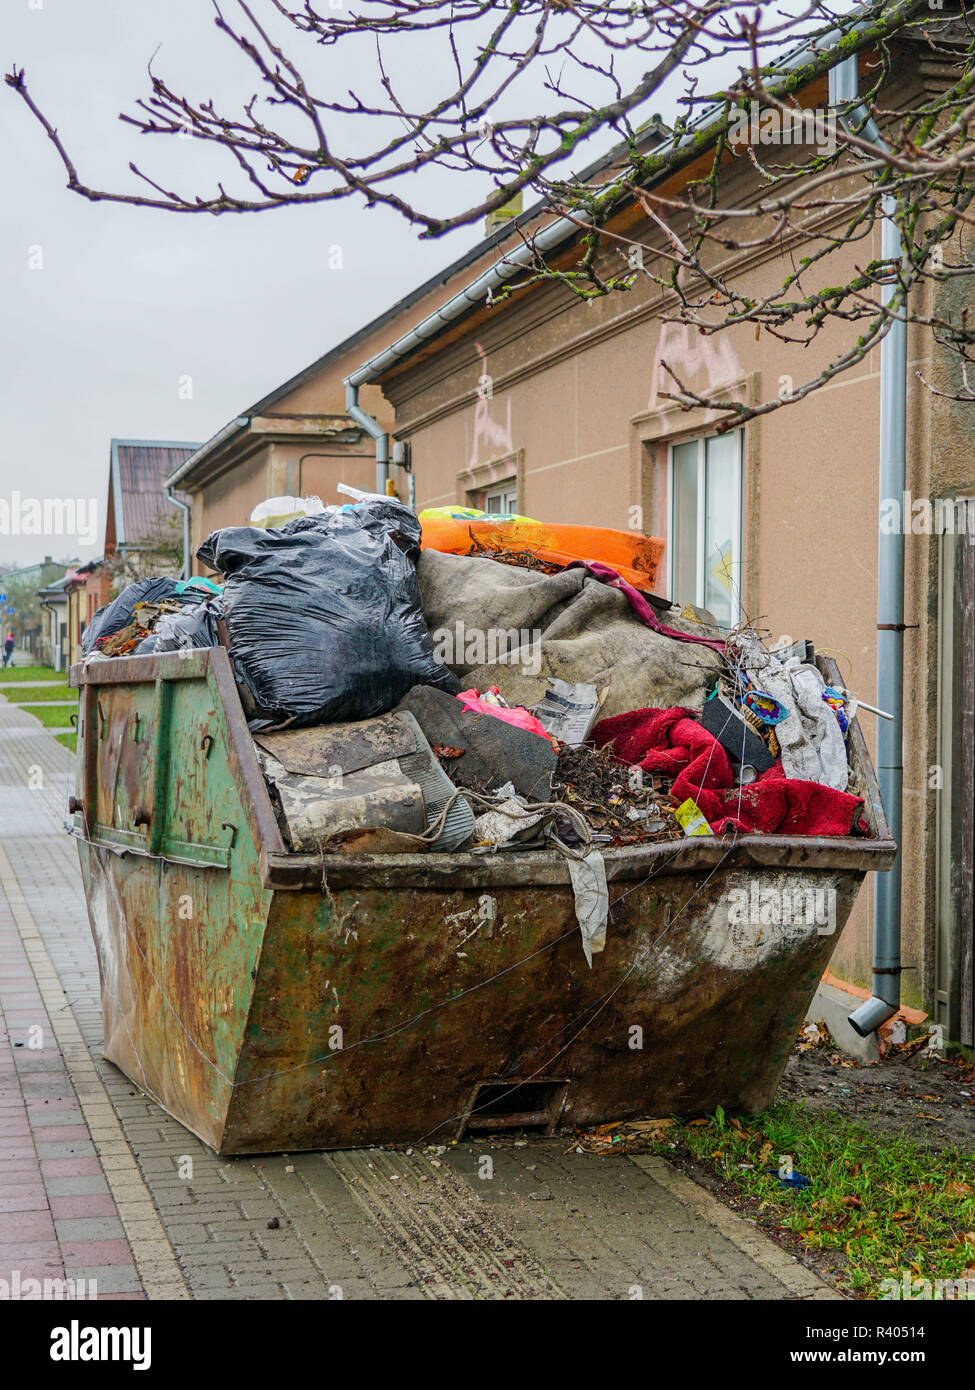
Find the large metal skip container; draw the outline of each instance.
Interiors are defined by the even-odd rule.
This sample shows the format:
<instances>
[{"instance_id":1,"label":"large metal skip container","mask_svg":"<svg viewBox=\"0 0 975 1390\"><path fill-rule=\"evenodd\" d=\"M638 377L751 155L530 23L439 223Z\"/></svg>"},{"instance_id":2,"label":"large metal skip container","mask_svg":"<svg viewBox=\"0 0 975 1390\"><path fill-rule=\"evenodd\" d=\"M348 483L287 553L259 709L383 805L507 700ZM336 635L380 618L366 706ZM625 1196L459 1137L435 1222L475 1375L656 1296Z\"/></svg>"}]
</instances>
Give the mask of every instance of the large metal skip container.
<instances>
[{"instance_id":1,"label":"large metal skip container","mask_svg":"<svg viewBox=\"0 0 975 1390\"><path fill-rule=\"evenodd\" d=\"M888 868L895 855L862 736L854 720L850 740L854 777L871 831L870 838L707 837L605 851L611 908L606 949L586 966L565 861L556 853L359 856L292 854L282 841L245 722L227 653L217 649L96 662L71 671L81 689L78 778L67 825L76 834L101 977L105 1056L172 1115L221 1154L313 1149L391 1142L446 1142L460 1133L527 1125L550 1131L557 1122L586 1124L639 1116L761 1109L771 1100L799 1026L867 871ZM835 931L820 920L769 926L730 910L769 893L825 893Z\"/></svg>"}]
</instances>

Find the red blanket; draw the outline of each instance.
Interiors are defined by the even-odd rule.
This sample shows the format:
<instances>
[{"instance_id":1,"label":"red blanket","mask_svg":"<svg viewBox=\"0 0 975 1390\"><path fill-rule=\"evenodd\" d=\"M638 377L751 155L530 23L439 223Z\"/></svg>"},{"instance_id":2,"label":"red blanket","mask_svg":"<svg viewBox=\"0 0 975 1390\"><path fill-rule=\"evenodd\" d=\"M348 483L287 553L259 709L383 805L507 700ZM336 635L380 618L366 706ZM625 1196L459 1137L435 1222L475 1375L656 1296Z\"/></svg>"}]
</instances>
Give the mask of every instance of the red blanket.
<instances>
[{"instance_id":1,"label":"red blanket","mask_svg":"<svg viewBox=\"0 0 975 1390\"><path fill-rule=\"evenodd\" d=\"M623 763L638 765L645 771L674 777L673 794L681 801L692 797L716 834L737 832L839 837L869 831L861 817L862 799L813 782L787 778L778 762L747 786L734 787L731 763L723 747L686 708L669 709L641 709L600 721L590 735L598 748L611 743L614 755Z\"/></svg>"}]
</instances>

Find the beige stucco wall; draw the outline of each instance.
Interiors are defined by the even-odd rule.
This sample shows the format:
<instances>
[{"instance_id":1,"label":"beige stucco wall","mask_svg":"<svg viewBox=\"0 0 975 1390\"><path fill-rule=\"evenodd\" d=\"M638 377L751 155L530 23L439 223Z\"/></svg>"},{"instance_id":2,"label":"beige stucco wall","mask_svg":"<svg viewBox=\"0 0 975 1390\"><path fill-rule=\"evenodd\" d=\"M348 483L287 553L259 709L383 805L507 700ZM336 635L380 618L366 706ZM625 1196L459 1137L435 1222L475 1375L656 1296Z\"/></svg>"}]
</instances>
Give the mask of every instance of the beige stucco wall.
<instances>
[{"instance_id":1,"label":"beige stucco wall","mask_svg":"<svg viewBox=\"0 0 975 1390\"><path fill-rule=\"evenodd\" d=\"M731 384L745 400L774 398L784 376L793 376L793 389L816 374L850 338L850 330L834 323L810 347L789 346L751 328L708 339L663 325L640 290L584 306L554 286L481 322L435 355L383 383L396 408L396 434L412 442L419 507L466 501L472 477L520 476L519 507L527 516L627 528L633 506L643 506L644 530L660 534L667 513L661 483L669 441L710 431L705 413L669 408L659 392L668 388L658 364L663 355L692 387ZM876 682L876 573L878 533L879 350L812 396L746 424L743 514L744 608L770 635L812 638L818 649L835 654L849 688L874 703ZM920 1003L926 986L924 947L930 912L930 825L924 789L928 755L927 677L920 679L908 662L908 690L913 680L920 694L907 699L904 860L904 961L918 968L904 975L904 1000ZM834 959L834 970L862 985L870 985L872 879L867 879ZM910 468L919 478L927 470L922 389L915 382L909 368ZM909 559L907 622L927 603L926 554ZM759 263L746 270L752 294L781 277L780 265ZM873 752L876 718L864 711L860 723ZM491 376L491 399L477 397L478 378ZM849 254L848 268L870 254L862 243ZM908 632L908 652L921 652L924 644ZM834 284L845 271L835 264L829 273Z\"/></svg>"},{"instance_id":2,"label":"beige stucco wall","mask_svg":"<svg viewBox=\"0 0 975 1390\"><path fill-rule=\"evenodd\" d=\"M191 520L192 546L194 554L201 543L212 531L222 526L245 524L254 506L267 496L267 459L262 452L256 453L229 472L210 482L205 489L193 494L193 510ZM202 568L197 562L196 569Z\"/></svg>"}]
</instances>

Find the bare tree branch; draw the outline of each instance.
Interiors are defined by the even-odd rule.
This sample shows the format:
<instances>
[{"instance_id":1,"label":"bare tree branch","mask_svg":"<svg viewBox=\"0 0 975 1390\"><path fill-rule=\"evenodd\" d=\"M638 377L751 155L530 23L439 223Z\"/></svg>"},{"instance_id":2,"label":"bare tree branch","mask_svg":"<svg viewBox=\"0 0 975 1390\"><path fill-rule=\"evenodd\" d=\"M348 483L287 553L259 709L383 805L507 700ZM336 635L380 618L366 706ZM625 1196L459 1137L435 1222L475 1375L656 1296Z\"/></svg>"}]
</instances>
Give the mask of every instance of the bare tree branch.
<instances>
[{"instance_id":1,"label":"bare tree branch","mask_svg":"<svg viewBox=\"0 0 975 1390\"><path fill-rule=\"evenodd\" d=\"M939 345L962 362L957 400L972 400L967 373L975 343L966 312L925 308L920 288L973 279L975 262L961 250L962 234L975 224L975 33L966 13L931 12L929 0L881 0L841 13L816 0L791 13L788 0L761 0L746 12L727 0L362 0L353 13L319 8L314 0L212 0L216 30L249 64L259 87L230 111L175 89L149 65L149 90L121 120L145 137L193 138L230 167L207 192L182 191L132 162L132 190L96 188L81 177L67 145L15 66L5 78L55 146L71 191L85 198L187 213L242 213L351 199L391 209L427 238L475 223L528 189L540 200L534 227L517 225L530 262L496 299L545 279L586 300L650 285L662 317L708 337L750 324L786 343L809 345L829 322L854 326L827 366L785 396L751 406L697 394L672 371L672 399L688 410L708 403L727 427L803 398L864 358L898 319L925 326ZM868 90L837 113L806 110L803 97L838 61L868 53ZM555 213L579 227L574 251L555 260L537 254L534 230ZM740 273L741 258L764 250L777 254L782 282L757 295ZM663 144L646 114L655 98L667 102L676 79L684 81L673 136ZM883 218L894 218L904 251L895 265L870 251ZM904 85L904 55L923 49L939 81ZM709 64L731 56L738 76L717 93L707 91ZM620 232L617 214L636 204L650 229L640 240ZM566 172L575 158L592 149L604 156L590 175ZM666 180L689 165L681 192ZM884 106L894 88L909 96ZM864 252L850 273L850 251ZM448 170L450 183L427 177ZM622 142L606 156L610 136Z\"/></svg>"}]
</instances>

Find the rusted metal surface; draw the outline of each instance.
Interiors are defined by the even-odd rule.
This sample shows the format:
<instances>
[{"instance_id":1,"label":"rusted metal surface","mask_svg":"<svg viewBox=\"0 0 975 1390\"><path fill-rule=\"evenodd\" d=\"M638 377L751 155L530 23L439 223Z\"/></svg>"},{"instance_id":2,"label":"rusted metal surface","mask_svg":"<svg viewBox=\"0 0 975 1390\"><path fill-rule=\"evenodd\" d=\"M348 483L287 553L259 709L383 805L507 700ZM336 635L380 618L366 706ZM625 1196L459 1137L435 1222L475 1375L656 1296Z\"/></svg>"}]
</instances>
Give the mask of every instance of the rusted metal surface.
<instances>
[{"instance_id":1,"label":"rusted metal surface","mask_svg":"<svg viewBox=\"0 0 975 1390\"><path fill-rule=\"evenodd\" d=\"M240 708L226 652L102 661L73 674L84 689L78 796L84 808L74 815L101 973L106 1055L183 1123L223 1154L450 1139L460 1124L485 1120L470 1099L481 1085L547 1081L565 1087L562 1121L586 1124L658 1114L761 1109L773 1095L794 1037L868 868L885 868L895 853L878 803L869 809L874 838L831 840L756 836L631 847L606 853L611 908L606 950L586 966L565 861L558 854L353 856L285 854ZM819 890L831 904L831 931L812 921L780 926L740 920L731 909L758 890L789 896ZM513 1093L506 1114L541 1115L537 1093L528 1085L523 1108ZM873 776L861 742L853 751L863 786ZM136 827L137 806L149 817Z\"/></svg>"},{"instance_id":2,"label":"rusted metal surface","mask_svg":"<svg viewBox=\"0 0 975 1390\"><path fill-rule=\"evenodd\" d=\"M275 894L225 1138L227 1152L405 1142L451 1135L473 1085L512 1077L569 1078L564 1119L586 1124L650 1114L759 1109L770 1101L802 1018L833 948L836 937L756 926L736 931L728 921L731 889L750 890L754 874L722 871L712 876L660 875L614 893L606 948L589 970L584 960L570 888L498 888L489 906L481 890L392 892L366 888ZM762 871L762 889L822 888L836 893L836 928L841 931L863 876L856 871Z\"/></svg>"},{"instance_id":3,"label":"rusted metal surface","mask_svg":"<svg viewBox=\"0 0 975 1390\"><path fill-rule=\"evenodd\" d=\"M226 653L219 650L103 661L72 671L72 682L82 687L77 797L83 809L73 815L101 979L105 1054L171 1113L215 1147L220 1144L238 1056L243 1041L271 893L262 886L258 846L283 848L236 696Z\"/></svg>"},{"instance_id":4,"label":"rusted metal surface","mask_svg":"<svg viewBox=\"0 0 975 1390\"><path fill-rule=\"evenodd\" d=\"M553 1133L562 1115L570 1083L561 1077L545 1081L529 1078L513 1078L501 1086L489 1084L476 1086L471 1093L456 1127L454 1138L459 1142L467 1133L501 1131L508 1129L537 1129L548 1135ZM532 1105L541 1108L527 1109Z\"/></svg>"},{"instance_id":5,"label":"rusted metal surface","mask_svg":"<svg viewBox=\"0 0 975 1390\"><path fill-rule=\"evenodd\" d=\"M333 887L352 887L364 883L389 890L507 886L542 887L569 883L565 859L554 851L506 852L491 856L470 853L359 857L353 865L343 854L309 855L270 853L265 856L267 886L282 888L318 888L324 879ZM889 839L875 841L862 838L795 838L774 836L700 837L687 841L631 846L603 851L609 881L640 879L653 872L696 875L720 868L752 867L759 870L770 867L847 869L864 873L888 868L896 853L896 843Z\"/></svg>"}]
</instances>

